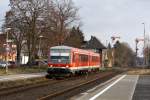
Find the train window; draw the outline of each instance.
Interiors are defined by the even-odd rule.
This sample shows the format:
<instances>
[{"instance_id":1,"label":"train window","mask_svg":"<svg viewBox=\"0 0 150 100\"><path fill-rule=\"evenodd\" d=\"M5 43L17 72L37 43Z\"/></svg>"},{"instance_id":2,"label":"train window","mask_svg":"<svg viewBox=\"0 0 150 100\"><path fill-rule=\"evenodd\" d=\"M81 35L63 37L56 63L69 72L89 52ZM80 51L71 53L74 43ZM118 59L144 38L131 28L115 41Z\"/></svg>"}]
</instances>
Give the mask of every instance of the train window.
<instances>
[{"instance_id":1,"label":"train window","mask_svg":"<svg viewBox=\"0 0 150 100\"><path fill-rule=\"evenodd\" d=\"M51 59L54 60L56 59L67 60L69 59L69 56L51 56Z\"/></svg>"},{"instance_id":2,"label":"train window","mask_svg":"<svg viewBox=\"0 0 150 100\"><path fill-rule=\"evenodd\" d=\"M92 56L92 61L94 62L98 61L98 57L94 56Z\"/></svg>"},{"instance_id":3,"label":"train window","mask_svg":"<svg viewBox=\"0 0 150 100\"><path fill-rule=\"evenodd\" d=\"M71 51L67 49L66 49L51 49L50 52L53 53L67 53Z\"/></svg>"},{"instance_id":4,"label":"train window","mask_svg":"<svg viewBox=\"0 0 150 100\"><path fill-rule=\"evenodd\" d=\"M80 61L83 62L87 62L88 60L88 55L80 54L79 57Z\"/></svg>"},{"instance_id":5,"label":"train window","mask_svg":"<svg viewBox=\"0 0 150 100\"><path fill-rule=\"evenodd\" d=\"M50 56L52 64L53 63L64 63L62 64L70 63L70 57L68 56Z\"/></svg>"}]
</instances>

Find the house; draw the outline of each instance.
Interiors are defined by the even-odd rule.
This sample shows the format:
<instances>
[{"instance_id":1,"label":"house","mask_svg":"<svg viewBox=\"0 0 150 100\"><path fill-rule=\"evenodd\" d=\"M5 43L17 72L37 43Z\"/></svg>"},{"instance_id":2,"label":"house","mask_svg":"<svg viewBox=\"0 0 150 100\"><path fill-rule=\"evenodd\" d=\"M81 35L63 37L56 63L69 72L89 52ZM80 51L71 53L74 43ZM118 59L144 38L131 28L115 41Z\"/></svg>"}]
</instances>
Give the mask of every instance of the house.
<instances>
[{"instance_id":1,"label":"house","mask_svg":"<svg viewBox=\"0 0 150 100\"><path fill-rule=\"evenodd\" d=\"M0 34L0 60L5 61L16 61L16 52L17 54L16 49L16 45L12 42L14 41L10 40L12 41L8 40L8 45L7 47L6 38L6 34L2 34L4 33Z\"/></svg>"},{"instance_id":2,"label":"house","mask_svg":"<svg viewBox=\"0 0 150 100\"><path fill-rule=\"evenodd\" d=\"M104 62L105 58L104 60L105 56L104 58L106 52L106 48L96 37L92 36L91 35L91 39L89 41L85 41L84 45L81 47L84 49L88 49L100 54L100 57L101 61L99 61L103 63L101 63L102 65L100 66L104 66Z\"/></svg>"},{"instance_id":3,"label":"house","mask_svg":"<svg viewBox=\"0 0 150 100\"><path fill-rule=\"evenodd\" d=\"M111 46L109 42L107 49L106 54L107 59L105 59L105 63L106 65L104 66L111 67L112 67L114 62L114 50Z\"/></svg>"}]
</instances>

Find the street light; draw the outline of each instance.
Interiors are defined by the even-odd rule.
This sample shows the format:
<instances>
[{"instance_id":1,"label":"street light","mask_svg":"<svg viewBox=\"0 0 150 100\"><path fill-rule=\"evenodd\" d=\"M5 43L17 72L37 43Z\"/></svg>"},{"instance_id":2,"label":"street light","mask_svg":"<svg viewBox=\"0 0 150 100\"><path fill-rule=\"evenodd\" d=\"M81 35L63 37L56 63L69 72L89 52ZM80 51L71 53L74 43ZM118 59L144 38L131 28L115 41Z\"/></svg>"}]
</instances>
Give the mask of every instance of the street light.
<instances>
[{"instance_id":1,"label":"street light","mask_svg":"<svg viewBox=\"0 0 150 100\"><path fill-rule=\"evenodd\" d=\"M144 50L144 65L146 65L146 60L145 47L145 23L141 23L143 24L144 32L143 31L144 42L144 48L143 46Z\"/></svg>"},{"instance_id":2,"label":"street light","mask_svg":"<svg viewBox=\"0 0 150 100\"><path fill-rule=\"evenodd\" d=\"M38 50L39 48L38 53L39 59L41 60L42 53L41 50L41 39L45 36L40 35L39 38L40 39L39 42L39 46ZM38 62L39 70L40 68L40 63Z\"/></svg>"},{"instance_id":3,"label":"street light","mask_svg":"<svg viewBox=\"0 0 150 100\"><path fill-rule=\"evenodd\" d=\"M113 61L112 59L113 68L115 64L115 53L116 43L112 45L114 46L113 49L112 53L112 57ZM112 36L111 38L112 40L112 44L116 39L120 39L122 37L118 36ZM116 42L117 42L117 41L116 40Z\"/></svg>"},{"instance_id":4,"label":"street light","mask_svg":"<svg viewBox=\"0 0 150 100\"><path fill-rule=\"evenodd\" d=\"M40 59L41 57L41 39L45 36L40 35L39 38L40 39L39 42L39 46L38 55Z\"/></svg>"},{"instance_id":5,"label":"street light","mask_svg":"<svg viewBox=\"0 0 150 100\"><path fill-rule=\"evenodd\" d=\"M10 29L11 31L11 28L7 28L5 29L6 35L6 73L8 73L8 50L9 48L8 41L9 43L8 38L8 33Z\"/></svg>"}]
</instances>

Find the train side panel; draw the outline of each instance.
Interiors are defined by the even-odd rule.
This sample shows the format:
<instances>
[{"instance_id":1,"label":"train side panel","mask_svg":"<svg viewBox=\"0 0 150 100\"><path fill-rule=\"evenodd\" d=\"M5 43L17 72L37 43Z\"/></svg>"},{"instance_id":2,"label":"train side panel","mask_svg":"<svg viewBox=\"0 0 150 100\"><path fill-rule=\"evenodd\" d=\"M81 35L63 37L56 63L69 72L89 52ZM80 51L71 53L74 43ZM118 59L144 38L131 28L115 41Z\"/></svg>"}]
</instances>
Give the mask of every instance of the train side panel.
<instances>
[{"instance_id":1,"label":"train side panel","mask_svg":"<svg viewBox=\"0 0 150 100\"><path fill-rule=\"evenodd\" d=\"M79 49L66 46L57 46L55 47L53 47L49 53L49 64L48 62L49 67L47 72L50 74L56 74L73 73L73 74L77 73L90 71L94 69L99 69L100 67L100 55L97 53L95 53L91 51ZM69 50L69 55L67 51L67 54L66 51ZM54 48L57 50L55 52ZM65 52L65 53L62 53L62 51ZM53 49L54 51L52 51Z\"/></svg>"}]
</instances>

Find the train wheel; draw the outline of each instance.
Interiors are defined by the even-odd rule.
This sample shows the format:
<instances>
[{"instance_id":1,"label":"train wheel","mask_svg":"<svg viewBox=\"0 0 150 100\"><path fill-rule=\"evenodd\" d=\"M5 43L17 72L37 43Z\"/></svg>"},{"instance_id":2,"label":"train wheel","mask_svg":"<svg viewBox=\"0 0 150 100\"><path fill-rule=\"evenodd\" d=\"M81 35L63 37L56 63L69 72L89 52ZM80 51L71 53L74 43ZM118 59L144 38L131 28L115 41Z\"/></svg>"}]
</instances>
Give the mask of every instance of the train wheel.
<instances>
[{"instance_id":1,"label":"train wheel","mask_svg":"<svg viewBox=\"0 0 150 100\"><path fill-rule=\"evenodd\" d=\"M70 72L69 77L73 77L74 75L75 74L71 73Z\"/></svg>"}]
</instances>

